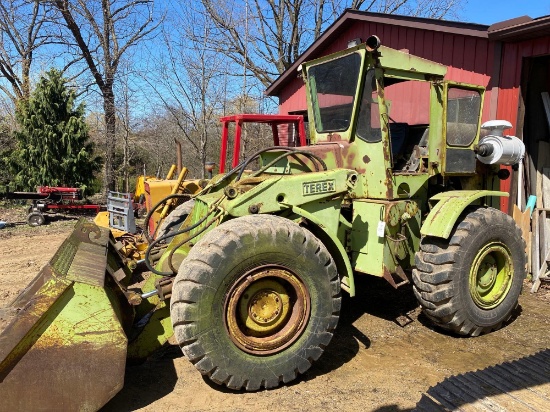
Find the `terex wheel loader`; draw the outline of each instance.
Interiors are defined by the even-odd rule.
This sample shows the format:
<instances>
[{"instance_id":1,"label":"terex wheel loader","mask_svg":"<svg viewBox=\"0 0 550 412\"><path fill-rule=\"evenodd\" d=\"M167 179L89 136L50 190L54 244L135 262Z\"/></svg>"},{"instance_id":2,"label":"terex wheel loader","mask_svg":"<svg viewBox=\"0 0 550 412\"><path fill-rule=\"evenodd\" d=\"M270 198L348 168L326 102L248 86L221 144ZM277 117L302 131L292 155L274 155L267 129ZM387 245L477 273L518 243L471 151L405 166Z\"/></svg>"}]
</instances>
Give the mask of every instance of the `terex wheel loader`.
<instances>
[{"instance_id":1,"label":"terex wheel loader","mask_svg":"<svg viewBox=\"0 0 550 412\"><path fill-rule=\"evenodd\" d=\"M445 66L382 46L374 35L363 44L301 65L301 73L307 89L310 145L296 148L278 146L260 151L225 174L216 176L194 199L191 211L177 232L170 232L171 243L163 246L161 236L146 254L153 275L138 289L128 287L130 274L121 264L106 232L88 223L81 223L52 260L10 308L19 311L0 339L0 399L8 410L38 410L45 401L71 409L97 410L122 387L125 361L144 359L174 333L186 357L213 381L233 389L259 390L285 384L308 370L330 342L338 322L342 291L355 295L355 275L368 274L384 278L396 287L409 281L405 271L412 269L413 290L427 316L439 327L460 335L475 336L502 327L516 306L526 271L525 243L513 219L495 208L504 192L498 190L500 182L510 174L499 166L519 163L525 150L519 139L501 134L510 123L494 120L483 125L488 135L480 138L484 88L445 80Z\"/></svg>"}]
</instances>

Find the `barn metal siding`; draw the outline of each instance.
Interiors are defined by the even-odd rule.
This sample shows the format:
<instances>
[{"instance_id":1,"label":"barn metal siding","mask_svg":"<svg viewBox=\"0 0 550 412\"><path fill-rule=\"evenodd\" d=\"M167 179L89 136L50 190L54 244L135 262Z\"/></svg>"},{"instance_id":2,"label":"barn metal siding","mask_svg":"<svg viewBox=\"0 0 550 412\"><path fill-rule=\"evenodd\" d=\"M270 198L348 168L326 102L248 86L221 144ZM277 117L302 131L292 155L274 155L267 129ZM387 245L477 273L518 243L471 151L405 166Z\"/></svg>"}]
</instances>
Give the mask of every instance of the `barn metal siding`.
<instances>
[{"instance_id":1,"label":"barn metal siding","mask_svg":"<svg viewBox=\"0 0 550 412\"><path fill-rule=\"evenodd\" d=\"M497 110L497 118L507 120L512 123L513 128L507 132L512 135L517 135L519 131L515 128L518 121L518 111L520 103L520 89L522 73L523 59L526 58L550 55L550 37L541 37L534 39L526 40L519 42L503 43L502 64L500 75ZM509 179L501 182L501 190L510 192L511 179ZM501 198L501 210L508 210L508 198Z\"/></svg>"},{"instance_id":2,"label":"barn metal siding","mask_svg":"<svg viewBox=\"0 0 550 412\"><path fill-rule=\"evenodd\" d=\"M358 37L363 40L375 33L381 40L382 44L399 50L404 49L415 55L450 66L446 78L461 82L489 86L494 64L494 46L487 38L468 36L457 34L378 23L354 21L336 40L331 42L314 57L318 57L345 49L349 41ZM279 97L280 101L280 113L286 114L306 109L305 88L302 80L297 78L286 85ZM485 97L483 120L489 120L491 90L488 90Z\"/></svg>"},{"instance_id":3,"label":"barn metal siding","mask_svg":"<svg viewBox=\"0 0 550 412\"><path fill-rule=\"evenodd\" d=\"M279 96L279 114L291 114L298 111L302 111L307 109L305 93L305 88L303 80L297 76L283 88Z\"/></svg>"},{"instance_id":4,"label":"barn metal siding","mask_svg":"<svg viewBox=\"0 0 550 412\"><path fill-rule=\"evenodd\" d=\"M502 64L499 88L499 93L497 109L498 118L510 120L514 126L510 134L517 134L515 127L519 104L520 89L523 59L526 58L550 55L550 38L547 37L512 43L504 43L503 48Z\"/></svg>"}]
</instances>

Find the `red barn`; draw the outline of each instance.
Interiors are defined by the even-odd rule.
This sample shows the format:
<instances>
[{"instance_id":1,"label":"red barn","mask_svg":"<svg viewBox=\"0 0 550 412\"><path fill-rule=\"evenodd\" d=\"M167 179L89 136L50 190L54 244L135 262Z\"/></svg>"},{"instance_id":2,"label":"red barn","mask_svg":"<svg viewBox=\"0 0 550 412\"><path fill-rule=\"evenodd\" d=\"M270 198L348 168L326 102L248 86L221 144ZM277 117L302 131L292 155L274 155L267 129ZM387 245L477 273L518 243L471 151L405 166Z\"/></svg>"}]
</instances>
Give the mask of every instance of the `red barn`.
<instances>
[{"instance_id":1,"label":"red barn","mask_svg":"<svg viewBox=\"0 0 550 412\"><path fill-rule=\"evenodd\" d=\"M524 139L527 148L526 169L527 176L535 176L537 168L542 171L542 165L537 165L537 153L539 141L550 142L549 127L542 102L541 92L550 92L550 16L534 19L525 16L489 26L476 24L348 10L337 20L300 56L298 60L267 89L266 94L279 97L279 113L284 114L306 114L305 88L302 79L298 78L297 71L302 62L345 49L350 41L356 39L364 40L372 34L377 35L383 44L396 49L407 50L412 54L449 66L447 78L457 81L485 86L487 90L484 106L482 121L499 118L510 121L515 127L509 133ZM523 188L522 199L527 195L536 193L536 179L530 179ZM517 185L510 179L503 182L503 189L512 191L512 198L516 199ZM507 209L508 199L503 199L502 208Z\"/></svg>"}]
</instances>

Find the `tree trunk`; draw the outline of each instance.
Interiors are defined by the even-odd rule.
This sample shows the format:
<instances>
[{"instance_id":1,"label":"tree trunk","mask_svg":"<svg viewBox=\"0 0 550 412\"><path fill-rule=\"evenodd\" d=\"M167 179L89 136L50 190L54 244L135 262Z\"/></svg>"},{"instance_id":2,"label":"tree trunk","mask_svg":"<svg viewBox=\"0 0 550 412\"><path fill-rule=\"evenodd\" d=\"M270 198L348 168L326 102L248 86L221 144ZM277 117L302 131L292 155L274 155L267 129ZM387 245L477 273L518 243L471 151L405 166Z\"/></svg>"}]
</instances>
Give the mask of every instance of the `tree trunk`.
<instances>
[{"instance_id":1,"label":"tree trunk","mask_svg":"<svg viewBox=\"0 0 550 412\"><path fill-rule=\"evenodd\" d=\"M115 100L112 85L105 87L102 91L104 102L103 101L105 117L105 154L104 177L104 192L106 195L108 190L113 190L115 186L114 160L116 139L116 117Z\"/></svg>"},{"instance_id":2,"label":"tree trunk","mask_svg":"<svg viewBox=\"0 0 550 412\"><path fill-rule=\"evenodd\" d=\"M129 193L129 161L130 157L129 152L129 132L126 128L124 135L123 159L123 190L125 193Z\"/></svg>"},{"instance_id":3,"label":"tree trunk","mask_svg":"<svg viewBox=\"0 0 550 412\"><path fill-rule=\"evenodd\" d=\"M28 99L30 95L30 71L32 60L32 53L27 54L27 58L22 61L22 82L21 86L22 96L20 96L24 99Z\"/></svg>"}]
</instances>

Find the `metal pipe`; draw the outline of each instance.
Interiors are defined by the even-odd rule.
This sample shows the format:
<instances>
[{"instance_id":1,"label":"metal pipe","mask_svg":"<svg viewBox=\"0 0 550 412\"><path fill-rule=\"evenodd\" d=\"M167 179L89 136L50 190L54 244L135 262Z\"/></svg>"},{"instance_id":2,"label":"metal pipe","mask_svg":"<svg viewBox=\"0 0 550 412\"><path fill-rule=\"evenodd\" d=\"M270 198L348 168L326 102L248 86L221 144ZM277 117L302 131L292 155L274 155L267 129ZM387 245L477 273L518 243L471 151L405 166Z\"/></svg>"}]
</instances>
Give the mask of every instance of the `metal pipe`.
<instances>
[{"instance_id":1,"label":"metal pipe","mask_svg":"<svg viewBox=\"0 0 550 412\"><path fill-rule=\"evenodd\" d=\"M175 186L173 188L171 192L171 194L175 194L179 192L180 190L181 185L188 173L188 168L184 167L179 175L178 179ZM172 205L174 201L175 200L171 199L166 202L166 203L159 216L157 227L157 230L160 226L160 222L164 219L167 214L169 209Z\"/></svg>"},{"instance_id":2,"label":"metal pipe","mask_svg":"<svg viewBox=\"0 0 550 412\"><path fill-rule=\"evenodd\" d=\"M370 52L376 51L380 46L381 44L380 39L375 35L373 35L366 39L366 50Z\"/></svg>"},{"instance_id":3,"label":"metal pipe","mask_svg":"<svg viewBox=\"0 0 550 412\"><path fill-rule=\"evenodd\" d=\"M170 180L173 176L174 173L176 169L176 165L172 164L171 168L170 168L168 173L166 177L166 180Z\"/></svg>"},{"instance_id":4,"label":"metal pipe","mask_svg":"<svg viewBox=\"0 0 550 412\"><path fill-rule=\"evenodd\" d=\"M181 142L180 142L176 139L174 139L176 146L176 160L177 172L178 174L181 173L182 169L182 147Z\"/></svg>"},{"instance_id":5,"label":"metal pipe","mask_svg":"<svg viewBox=\"0 0 550 412\"><path fill-rule=\"evenodd\" d=\"M155 288L155 290L141 294L141 298L143 299L147 299L153 296L158 295L158 292Z\"/></svg>"}]
</instances>

